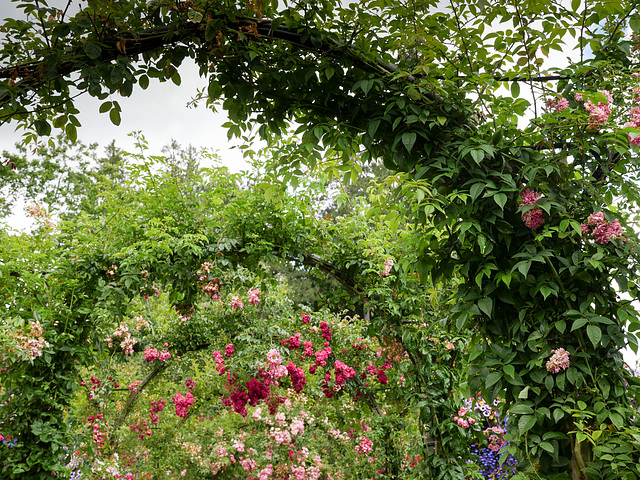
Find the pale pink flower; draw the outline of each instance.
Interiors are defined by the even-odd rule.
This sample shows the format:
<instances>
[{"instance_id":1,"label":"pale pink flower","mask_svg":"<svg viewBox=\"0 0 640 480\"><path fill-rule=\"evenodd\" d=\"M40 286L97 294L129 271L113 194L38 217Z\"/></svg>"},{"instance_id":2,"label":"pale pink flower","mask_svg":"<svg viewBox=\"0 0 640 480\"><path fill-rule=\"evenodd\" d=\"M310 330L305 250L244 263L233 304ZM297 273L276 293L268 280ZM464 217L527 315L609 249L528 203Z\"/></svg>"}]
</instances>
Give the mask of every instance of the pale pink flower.
<instances>
[{"instance_id":1,"label":"pale pink flower","mask_svg":"<svg viewBox=\"0 0 640 480\"><path fill-rule=\"evenodd\" d=\"M244 305L243 304L242 300L237 296L233 296L231 300L230 304L232 311L236 311L238 309L242 309Z\"/></svg>"},{"instance_id":2,"label":"pale pink flower","mask_svg":"<svg viewBox=\"0 0 640 480\"><path fill-rule=\"evenodd\" d=\"M384 270L380 272L380 276L383 277L387 276L390 274L392 266L394 265L394 263L393 259L389 258L388 257L384 263Z\"/></svg>"},{"instance_id":3,"label":"pale pink flower","mask_svg":"<svg viewBox=\"0 0 640 480\"><path fill-rule=\"evenodd\" d=\"M552 350L553 355L550 358L546 364L546 369L551 373L557 373L568 368L570 364L569 355L571 354L563 348L558 348L560 349Z\"/></svg>"}]
</instances>

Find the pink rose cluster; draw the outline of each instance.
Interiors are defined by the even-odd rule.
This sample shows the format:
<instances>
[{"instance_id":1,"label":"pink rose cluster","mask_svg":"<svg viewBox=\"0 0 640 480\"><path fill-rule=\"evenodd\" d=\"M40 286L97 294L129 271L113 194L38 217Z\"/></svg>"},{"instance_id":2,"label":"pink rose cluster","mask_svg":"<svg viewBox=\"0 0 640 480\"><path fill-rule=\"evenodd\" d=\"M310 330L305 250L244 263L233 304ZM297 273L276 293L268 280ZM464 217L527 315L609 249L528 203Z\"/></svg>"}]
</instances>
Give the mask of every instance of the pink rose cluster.
<instances>
[{"instance_id":1,"label":"pink rose cluster","mask_svg":"<svg viewBox=\"0 0 640 480\"><path fill-rule=\"evenodd\" d=\"M640 127L640 107L633 107L630 112L630 121L625 123L624 126L626 128L631 127L636 129ZM636 135L633 139L630 134L628 136L630 144L634 146L640 145L640 135Z\"/></svg>"},{"instance_id":2,"label":"pink rose cluster","mask_svg":"<svg viewBox=\"0 0 640 480\"><path fill-rule=\"evenodd\" d=\"M304 388L306 384L306 379L304 371L301 367L298 367L290 360L286 368L288 372L292 383L293 388L296 393L300 393Z\"/></svg>"},{"instance_id":3,"label":"pink rose cluster","mask_svg":"<svg viewBox=\"0 0 640 480\"><path fill-rule=\"evenodd\" d=\"M158 425L159 419L159 413L164 411L164 408L166 403L164 399L160 398L159 400L155 401L151 401L151 407L149 411L150 422L154 425Z\"/></svg>"},{"instance_id":4,"label":"pink rose cluster","mask_svg":"<svg viewBox=\"0 0 640 480\"><path fill-rule=\"evenodd\" d=\"M171 358L171 354L167 350L163 350L159 353L157 349L148 347L145 348L144 357L148 364L149 363L159 358L161 362L165 362Z\"/></svg>"},{"instance_id":5,"label":"pink rose cluster","mask_svg":"<svg viewBox=\"0 0 640 480\"><path fill-rule=\"evenodd\" d=\"M555 109L558 113L565 109L569 108L569 104L568 100L561 95L559 95L557 99L549 99L545 102L548 109Z\"/></svg>"},{"instance_id":6,"label":"pink rose cluster","mask_svg":"<svg viewBox=\"0 0 640 480\"><path fill-rule=\"evenodd\" d=\"M220 351L214 351L212 354L216 362L216 365L215 370L219 372L219 376L222 376L225 372L226 370L224 365L224 361L225 361ZM225 348L225 352L226 354L226 350Z\"/></svg>"},{"instance_id":7,"label":"pink rose cluster","mask_svg":"<svg viewBox=\"0 0 640 480\"><path fill-rule=\"evenodd\" d=\"M522 218L526 226L534 230L543 225L544 221L542 214L542 210L538 207L535 207L523 213ZM543 196L527 188L521 194L521 199L518 203L518 207L533 205Z\"/></svg>"},{"instance_id":8,"label":"pink rose cluster","mask_svg":"<svg viewBox=\"0 0 640 480\"><path fill-rule=\"evenodd\" d=\"M359 456L360 455L364 455L368 456L371 453L373 445L373 442L366 437L365 436L361 436L359 440L360 440L359 444L355 445L355 449Z\"/></svg>"},{"instance_id":9,"label":"pink rose cluster","mask_svg":"<svg viewBox=\"0 0 640 480\"><path fill-rule=\"evenodd\" d=\"M257 305L260 301L259 295L263 294L262 293L259 289L251 287L247 293L250 297L249 302L251 304L255 304Z\"/></svg>"},{"instance_id":10,"label":"pink rose cluster","mask_svg":"<svg viewBox=\"0 0 640 480\"><path fill-rule=\"evenodd\" d=\"M553 355L549 359L546 364L546 369L551 373L557 373L562 370L566 370L570 365L570 361L569 357L570 353L563 348L558 348L560 349L552 350Z\"/></svg>"},{"instance_id":11,"label":"pink rose cluster","mask_svg":"<svg viewBox=\"0 0 640 480\"><path fill-rule=\"evenodd\" d=\"M590 99L584 100L584 95L579 93L575 95L576 101L584 101L584 107L589 113L589 120L588 118L589 125L588 129L592 130L597 129L599 125L603 125L607 121L609 116L611 113L611 109L609 105L613 103L613 96L607 91L603 90L598 92L605 97L607 102L598 101L597 105L593 103Z\"/></svg>"},{"instance_id":12,"label":"pink rose cluster","mask_svg":"<svg viewBox=\"0 0 640 480\"><path fill-rule=\"evenodd\" d=\"M606 220L602 212L597 212L590 215L587 220L587 224L581 224L582 232L585 236L591 232L589 226L593 228L592 234L596 242L604 245L615 239L623 238L624 230L617 219L610 223Z\"/></svg>"},{"instance_id":13,"label":"pink rose cluster","mask_svg":"<svg viewBox=\"0 0 640 480\"><path fill-rule=\"evenodd\" d=\"M112 348L114 340L113 341L112 337L116 337L122 339L120 345L126 355L133 353L133 347L138 341L132 336L128 330L128 326L122 322L110 337L105 338L105 342L107 342L109 348Z\"/></svg>"},{"instance_id":14,"label":"pink rose cluster","mask_svg":"<svg viewBox=\"0 0 640 480\"><path fill-rule=\"evenodd\" d=\"M454 420L461 428L465 429L468 428L476 422L476 421L472 416L468 415L469 411L464 407L459 408L458 416L454 416Z\"/></svg>"},{"instance_id":15,"label":"pink rose cluster","mask_svg":"<svg viewBox=\"0 0 640 480\"><path fill-rule=\"evenodd\" d=\"M244 305L241 299L237 296L233 296L231 299L230 304L232 311L235 311L244 307Z\"/></svg>"},{"instance_id":16,"label":"pink rose cluster","mask_svg":"<svg viewBox=\"0 0 640 480\"><path fill-rule=\"evenodd\" d=\"M381 271L380 274L381 277L385 277L389 275L394 264L393 258L388 257L384 263L384 270Z\"/></svg>"},{"instance_id":17,"label":"pink rose cluster","mask_svg":"<svg viewBox=\"0 0 640 480\"><path fill-rule=\"evenodd\" d=\"M175 411L176 415L182 418L186 418L187 416L189 407L193 405L194 401L193 395L189 392L185 397L180 393L176 393L173 399L173 403L175 404Z\"/></svg>"},{"instance_id":18,"label":"pink rose cluster","mask_svg":"<svg viewBox=\"0 0 640 480\"><path fill-rule=\"evenodd\" d=\"M295 350L295 349L299 349L301 347L300 336L301 338L301 333L297 332L294 336L289 337L289 338L282 341L280 345L286 346L290 349Z\"/></svg>"},{"instance_id":19,"label":"pink rose cluster","mask_svg":"<svg viewBox=\"0 0 640 480\"><path fill-rule=\"evenodd\" d=\"M325 322L321 322L320 325L321 335L327 342L331 341L332 335L331 329L330 329L329 325Z\"/></svg>"}]
</instances>

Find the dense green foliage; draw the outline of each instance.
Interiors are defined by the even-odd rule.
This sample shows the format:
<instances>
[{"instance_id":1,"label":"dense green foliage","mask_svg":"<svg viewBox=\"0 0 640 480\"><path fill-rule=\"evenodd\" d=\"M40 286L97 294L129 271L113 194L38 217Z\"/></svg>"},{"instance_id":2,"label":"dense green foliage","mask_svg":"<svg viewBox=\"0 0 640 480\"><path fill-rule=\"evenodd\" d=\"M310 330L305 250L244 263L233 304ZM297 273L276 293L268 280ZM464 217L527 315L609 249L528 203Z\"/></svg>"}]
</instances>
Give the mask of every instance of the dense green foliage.
<instances>
[{"instance_id":1,"label":"dense green foliage","mask_svg":"<svg viewBox=\"0 0 640 480\"><path fill-rule=\"evenodd\" d=\"M211 82L200 98L229 112L229 135L267 138L275 156L264 164L269 176L296 187L308 173L327 170L352 182L358 178L358 159L380 158L397 174L389 179L397 196L371 212L383 211L392 231L410 217L416 228L397 262L403 272L415 271L426 285L457 280L454 312L443 322L450 330L469 328L475 333L468 362L469 386L488 397L503 396L511 415L512 450L525 460L522 469L543 478L638 478L634 398L638 389L622 366L620 350L627 344L637 351L638 315L624 294L637 299L636 237L631 225L637 220L638 189L632 180L638 168L637 41L640 17L633 1L488 3L484 1L419 2L369 1L341 5L330 1L278 5L274 2L94 2L73 17L37 2L25 2L28 21L8 20L4 27L8 40L0 51L6 83L0 85L1 118L34 128L27 140L50 134L52 124L75 138L77 122L69 85L79 73L78 88L104 100L101 109L119 124L120 108L113 95L128 95L154 77L180 84L178 67L190 56ZM76 313L88 315L97 288L105 309L118 317L142 281L137 274L147 254L170 286L169 303L190 307L197 292L186 272L193 271L195 257L210 252L197 243L207 235L201 214L188 210L174 218L176 225L149 223L153 233L142 234L140 214L163 218L164 211L150 197L125 217L136 258L128 285L109 288L93 263L60 285L60 312L77 323ZM235 224L234 237L258 242L247 254L295 256L308 246L297 224L288 216L268 225L287 225L288 237L276 237ZM68 369L76 354L84 359L85 327L73 332L77 352L55 356L56 368ZM390 314L372 322L372 334L380 334L404 314L404 307L385 302ZM345 261L348 289L357 290L367 269ZM575 51L574 60L555 70L545 65L552 52ZM271 210L248 202L235 216L261 216ZM284 190L265 180L264 197L285 200ZM109 222L89 229L101 238L113 238ZM70 399L69 385L56 384L55 393ZM236 245L216 239L215 249L233 251ZM379 309L381 296L366 295L366 302ZM188 237L173 238L181 228L189 228ZM340 250L331 261L341 265ZM525 113L534 117L523 128ZM99 264L113 259L105 252ZM326 238L323 249L337 242Z\"/></svg>"}]
</instances>

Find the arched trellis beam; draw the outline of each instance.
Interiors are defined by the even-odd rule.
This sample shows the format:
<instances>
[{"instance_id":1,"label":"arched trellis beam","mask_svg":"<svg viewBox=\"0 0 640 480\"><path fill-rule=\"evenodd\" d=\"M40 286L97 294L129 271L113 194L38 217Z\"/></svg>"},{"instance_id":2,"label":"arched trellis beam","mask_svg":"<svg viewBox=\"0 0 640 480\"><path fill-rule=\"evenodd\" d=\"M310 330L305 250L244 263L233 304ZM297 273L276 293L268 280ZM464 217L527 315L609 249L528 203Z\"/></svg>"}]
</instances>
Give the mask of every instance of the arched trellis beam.
<instances>
[{"instance_id":1,"label":"arched trellis beam","mask_svg":"<svg viewBox=\"0 0 640 480\"><path fill-rule=\"evenodd\" d=\"M58 77L66 77L87 67L113 62L124 57L131 61L146 53L159 52L168 47L191 44L196 41L204 45L211 44L206 39L206 28L209 22L214 22L227 32L247 31L245 38L254 41L285 41L304 50L315 52L320 55L345 55L351 58L354 66L367 72L388 75L397 72L398 67L377 57L365 54L356 47L336 39L327 32L322 32L302 26L297 30L277 25L272 21L245 17L231 21L227 15L210 16L206 24L186 21L175 24L119 33L113 32L96 40L100 47L99 54L91 53L87 46L92 42L89 40L64 55L69 58L60 62L60 55L54 54L47 58L52 52L44 52L42 60L0 67L0 78L9 79L4 89L0 90L0 112L0 121L6 122L25 114L13 100L21 96L33 93ZM525 77L505 77L495 75L494 80L509 82L536 82L568 80L574 77L564 75L549 75ZM448 102L436 93L427 90L423 94L428 101L443 105ZM449 103L446 108L451 116L465 116ZM420 75L406 75L405 79L410 82L420 80Z\"/></svg>"},{"instance_id":2,"label":"arched trellis beam","mask_svg":"<svg viewBox=\"0 0 640 480\"><path fill-rule=\"evenodd\" d=\"M32 62L7 66L0 68L0 78L8 79L6 86L0 93L0 108L8 106L15 97L35 92L57 77L66 77L87 67L114 62L118 59L126 58L132 62L142 54L160 52L165 48L199 42L205 45L211 44L206 38L206 24L185 21L175 25L160 26L133 32L129 31L99 39L100 53L90 55L87 50L88 42L81 45L66 55L71 59L60 63L57 55ZM285 41L303 50L311 51L324 56L346 55L351 59L355 67L374 74L387 75L395 73L398 67L377 57L370 58L354 46L335 39L328 32L322 32L303 26L296 30L280 26L274 26L273 20L260 20L253 18L242 18L232 22L226 14L211 18L221 31L234 32L246 31L244 38L253 41ZM20 111L11 111L4 113L0 112L0 121L6 122L25 113ZM444 105L445 99L433 92L426 92L425 97L430 101ZM463 115L454 107L448 105L449 113L453 116ZM408 81L415 81L414 77L409 76Z\"/></svg>"}]
</instances>

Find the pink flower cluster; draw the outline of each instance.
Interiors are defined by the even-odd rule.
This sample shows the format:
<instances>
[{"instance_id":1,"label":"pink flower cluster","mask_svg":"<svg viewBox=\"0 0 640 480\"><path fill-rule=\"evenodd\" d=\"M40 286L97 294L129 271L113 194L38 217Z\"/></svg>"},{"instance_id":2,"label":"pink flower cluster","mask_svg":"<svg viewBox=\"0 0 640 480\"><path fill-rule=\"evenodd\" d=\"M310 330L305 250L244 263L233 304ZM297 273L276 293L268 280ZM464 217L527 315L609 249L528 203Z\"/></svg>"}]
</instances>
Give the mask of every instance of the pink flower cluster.
<instances>
[{"instance_id":1,"label":"pink flower cluster","mask_svg":"<svg viewBox=\"0 0 640 480\"><path fill-rule=\"evenodd\" d=\"M289 338L282 341L280 345L286 346L290 349L295 350L295 349L299 349L301 347L300 336L301 338L301 333L297 332L294 336L289 337Z\"/></svg>"},{"instance_id":2,"label":"pink flower cluster","mask_svg":"<svg viewBox=\"0 0 640 480\"><path fill-rule=\"evenodd\" d=\"M97 445L101 446L105 446L106 442L109 438L108 430L106 425L101 425L99 421L103 421L103 415L99 413L98 415L89 417L87 419L88 424L93 424L93 440Z\"/></svg>"},{"instance_id":3,"label":"pink flower cluster","mask_svg":"<svg viewBox=\"0 0 640 480\"><path fill-rule=\"evenodd\" d=\"M624 127L627 128L629 127L638 129L640 126L640 107L633 107L630 112L630 121L624 124ZM633 139L630 134L628 136L630 144L634 146L640 145L640 135L636 135Z\"/></svg>"},{"instance_id":4,"label":"pink flower cluster","mask_svg":"<svg viewBox=\"0 0 640 480\"><path fill-rule=\"evenodd\" d=\"M237 296L233 296L231 300L230 304L232 311L236 311L237 309L241 309L245 306L244 305L241 299Z\"/></svg>"},{"instance_id":5,"label":"pink flower cluster","mask_svg":"<svg viewBox=\"0 0 640 480\"><path fill-rule=\"evenodd\" d=\"M489 443L488 448L491 450L496 452L500 450L505 443L505 439L501 436L506 432L502 428L498 427L490 427L486 429L482 432L486 435L489 434Z\"/></svg>"},{"instance_id":6,"label":"pink flower cluster","mask_svg":"<svg viewBox=\"0 0 640 480\"><path fill-rule=\"evenodd\" d=\"M589 124L588 129L592 130L597 129L599 125L606 123L611 112L610 104L613 103L613 96L607 91L599 91L599 93L605 96L607 103L600 101L599 100L597 105L593 104L591 100L587 99L585 102L583 95L579 93L575 95L576 100L580 101L584 101L584 106L590 115L588 120Z\"/></svg>"},{"instance_id":7,"label":"pink flower cluster","mask_svg":"<svg viewBox=\"0 0 640 480\"><path fill-rule=\"evenodd\" d=\"M145 348L144 357L148 364L149 363L159 358L164 364L167 360L171 358L171 354L167 350L162 350L159 354L157 349L148 347Z\"/></svg>"},{"instance_id":8,"label":"pink flower cluster","mask_svg":"<svg viewBox=\"0 0 640 480\"><path fill-rule=\"evenodd\" d=\"M347 366L347 365L340 361L336 360L335 365L335 369L336 385L340 387L344 386L346 379L351 379L355 378L356 374L355 370L351 367Z\"/></svg>"},{"instance_id":9,"label":"pink flower cluster","mask_svg":"<svg viewBox=\"0 0 640 480\"><path fill-rule=\"evenodd\" d=\"M188 377L185 382L185 387L189 392L193 392L197 383L197 382L190 377Z\"/></svg>"},{"instance_id":10,"label":"pink flower cluster","mask_svg":"<svg viewBox=\"0 0 640 480\"><path fill-rule=\"evenodd\" d=\"M109 348L113 348L113 341L112 337L122 338L120 345L126 355L133 353L133 347L138 341L132 336L128 330L128 326L122 322L110 337L105 338L105 342L107 342Z\"/></svg>"},{"instance_id":11,"label":"pink flower cluster","mask_svg":"<svg viewBox=\"0 0 640 480\"><path fill-rule=\"evenodd\" d=\"M586 236L590 231L589 227L593 227L592 235L593 235L596 242L602 244L606 244L615 239L623 238L624 229L620 224L618 219L615 219L611 224L606 220L602 212L597 212L590 215L587 220L587 224L581 224L582 232Z\"/></svg>"},{"instance_id":12,"label":"pink flower cluster","mask_svg":"<svg viewBox=\"0 0 640 480\"><path fill-rule=\"evenodd\" d=\"M381 277L385 277L389 275L394 264L393 258L388 257L384 263L384 270L381 271L380 274Z\"/></svg>"},{"instance_id":13,"label":"pink flower cluster","mask_svg":"<svg viewBox=\"0 0 640 480\"><path fill-rule=\"evenodd\" d=\"M534 230L543 225L544 221L542 214L542 210L538 207L535 207L523 213L522 218L526 226ZM533 205L543 196L527 188L521 194L521 199L518 203L518 207Z\"/></svg>"},{"instance_id":14,"label":"pink flower cluster","mask_svg":"<svg viewBox=\"0 0 640 480\"><path fill-rule=\"evenodd\" d=\"M218 371L220 376L224 374L226 370L224 365L224 361L225 361L220 351L214 351L212 354L216 362L216 371ZM226 354L226 350L225 348L225 352Z\"/></svg>"},{"instance_id":15,"label":"pink flower cluster","mask_svg":"<svg viewBox=\"0 0 640 480\"><path fill-rule=\"evenodd\" d=\"M141 440L142 440L147 436L151 436L152 432L147 423L146 419L142 419L137 423L131 424L129 427L131 432L137 431Z\"/></svg>"},{"instance_id":16,"label":"pink flower cluster","mask_svg":"<svg viewBox=\"0 0 640 480\"><path fill-rule=\"evenodd\" d=\"M228 357L232 356L234 354L235 350L235 348L233 344L228 344L225 348L225 356Z\"/></svg>"},{"instance_id":17,"label":"pink flower cluster","mask_svg":"<svg viewBox=\"0 0 640 480\"><path fill-rule=\"evenodd\" d=\"M303 368L298 367L290 361L286 368L290 376L293 388L296 393L299 393L303 390L306 383L306 379Z\"/></svg>"},{"instance_id":18,"label":"pink flower cluster","mask_svg":"<svg viewBox=\"0 0 640 480\"><path fill-rule=\"evenodd\" d=\"M142 292L145 299L145 300L149 300L150 298L150 294L154 294L152 295L158 296L160 292L159 291L154 285L150 286L146 283L144 286L140 288L141 292Z\"/></svg>"},{"instance_id":19,"label":"pink flower cluster","mask_svg":"<svg viewBox=\"0 0 640 480\"><path fill-rule=\"evenodd\" d=\"M360 455L364 455L368 456L371 453L373 445L373 442L366 437L361 435L359 444L355 446L355 449L359 456Z\"/></svg>"},{"instance_id":20,"label":"pink flower cluster","mask_svg":"<svg viewBox=\"0 0 640 480\"><path fill-rule=\"evenodd\" d=\"M262 293L259 289L251 287L248 291L247 294L248 294L250 298L249 300L249 304L255 304L257 305L260 301L259 295L263 294Z\"/></svg>"},{"instance_id":21,"label":"pink flower cluster","mask_svg":"<svg viewBox=\"0 0 640 480\"><path fill-rule=\"evenodd\" d=\"M150 422L154 425L158 425L159 419L159 413L164 411L164 408L166 403L164 399L160 398L159 400L155 401L151 401L151 407L149 411Z\"/></svg>"},{"instance_id":22,"label":"pink flower cluster","mask_svg":"<svg viewBox=\"0 0 640 480\"><path fill-rule=\"evenodd\" d=\"M320 324L321 334L322 338L323 338L328 342L330 341L332 337L332 333L330 328L329 325L325 322L321 322Z\"/></svg>"},{"instance_id":23,"label":"pink flower cluster","mask_svg":"<svg viewBox=\"0 0 640 480\"><path fill-rule=\"evenodd\" d=\"M454 420L461 428L465 429L468 428L476 422L476 421L473 417L469 415L465 418L465 416L470 412L466 408L462 407L459 409L458 416L454 416Z\"/></svg>"},{"instance_id":24,"label":"pink flower cluster","mask_svg":"<svg viewBox=\"0 0 640 480\"><path fill-rule=\"evenodd\" d=\"M302 317L302 322L306 324L310 323L310 315L306 314L303 314Z\"/></svg>"},{"instance_id":25,"label":"pink flower cluster","mask_svg":"<svg viewBox=\"0 0 640 480\"><path fill-rule=\"evenodd\" d=\"M569 108L569 104L568 100L561 95L560 94L557 100L553 99L547 99L546 104L547 108L551 109L555 109L557 112L561 112L563 110L567 108Z\"/></svg>"},{"instance_id":26,"label":"pink flower cluster","mask_svg":"<svg viewBox=\"0 0 640 480\"><path fill-rule=\"evenodd\" d=\"M552 350L553 355L549 359L546 364L546 369L551 373L557 373L562 370L566 370L570 365L569 357L570 353L563 348L558 348L560 349Z\"/></svg>"},{"instance_id":27,"label":"pink flower cluster","mask_svg":"<svg viewBox=\"0 0 640 480\"><path fill-rule=\"evenodd\" d=\"M186 418L187 416L189 407L193 405L194 401L193 395L189 392L186 397L179 393L176 394L173 399L173 403L175 404L175 411L176 415L182 418Z\"/></svg>"}]
</instances>

